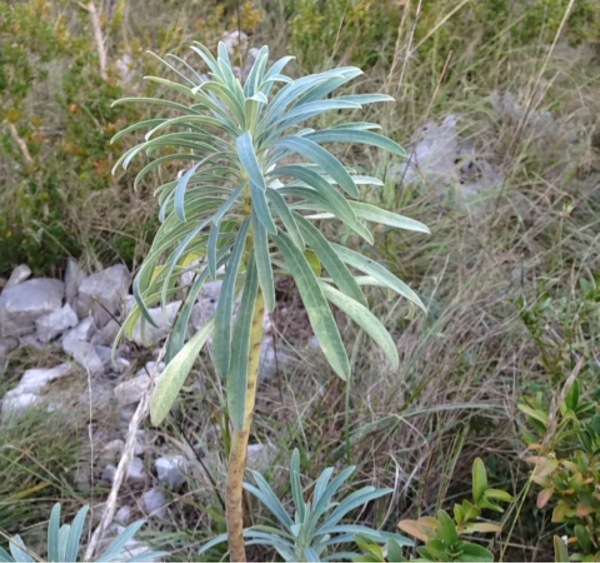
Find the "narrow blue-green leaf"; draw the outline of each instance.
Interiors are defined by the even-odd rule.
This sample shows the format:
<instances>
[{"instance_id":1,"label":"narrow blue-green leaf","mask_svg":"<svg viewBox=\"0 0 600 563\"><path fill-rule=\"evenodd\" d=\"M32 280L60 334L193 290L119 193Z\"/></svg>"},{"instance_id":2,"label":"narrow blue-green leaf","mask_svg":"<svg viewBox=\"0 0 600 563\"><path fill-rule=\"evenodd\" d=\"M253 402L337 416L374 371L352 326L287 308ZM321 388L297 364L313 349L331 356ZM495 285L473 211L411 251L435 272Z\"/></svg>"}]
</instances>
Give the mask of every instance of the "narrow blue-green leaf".
<instances>
[{"instance_id":1,"label":"narrow blue-green leaf","mask_svg":"<svg viewBox=\"0 0 600 563\"><path fill-rule=\"evenodd\" d=\"M168 120L165 118L156 118L154 119L149 119L134 123L117 132L111 139L110 142L112 144L131 133L141 129L148 128L156 127ZM185 118L189 118L191 116L184 116Z\"/></svg>"},{"instance_id":2,"label":"narrow blue-green leaf","mask_svg":"<svg viewBox=\"0 0 600 563\"><path fill-rule=\"evenodd\" d=\"M406 150L397 143L382 135L370 131L333 128L308 133L303 137L311 140L317 143L331 142L367 144L381 148L397 155L406 157Z\"/></svg>"},{"instance_id":3,"label":"narrow blue-green leaf","mask_svg":"<svg viewBox=\"0 0 600 563\"><path fill-rule=\"evenodd\" d=\"M372 205L353 201L350 204L357 216L368 221L374 222L406 230L430 234L429 228L424 224L418 221L380 208Z\"/></svg>"},{"instance_id":4,"label":"narrow blue-green leaf","mask_svg":"<svg viewBox=\"0 0 600 563\"><path fill-rule=\"evenodd\" d=\"M373 244L374 240L371 231L364 225L358 221L352 209L350 214L347 212L348 202L341 194L334 189L330 191L320 191L304 186L293 186L277 189L282 194L303 198L304 202L294 203L289 206L295 209L324 210L332 214L365 240L369 244Z\"/></svg>"},{"instance_id":5,"label":"narrow blue-green leaf","mask_svg":"<svg viewBox=\"0 0 600 563\"><path fill-rule=\"evenodd\" d=\"M312 327L324 354L334 371L344 380L350 375L350 363L336 323L314 273L302 252L295 246L287 234L281 233L274 236L274 240L284 256L287 268L295 281L305 306Z\"/></svg>"},{"instance_id":6,"label":"narrow blue-green leaf","mask_svg":"<svg viewBox=\"0 0 600 563\"><path fill-rule=\"evenodd\" d=\"M211 279L216 280L217 274L217 248L219 237L221 220L220 219L212 224L208 240L207 251L208 267Z\"/></svg>"},{"instance_id":7,"label":"narrow blue-green leaf","mask_svg":"<svg viewBox=\"0 0 600 563\"><path fill-rule=\"evenodd\" d=\"M194 42L194 43L191 47L192 50L202 58L209 68L215 75L219 75L220 71L216 60L210 51L202 44L198 42Z\"/></svg>"},{"instance_id":8,"label":"narrow blue-green leaf","mask_svg":"<svg viewBox=\"0 0 600 563\"><path fill-rule=\"evenodd\" d=\"M55 503L51 512L48 528L48 533L47 544L49 561L54 562L59 561L58 556L58 551L59 533L60 523L61 507L60 503Z\"/></svg>"},{"instance_id":9,"label":"narrow blue-green leaf","mask_svg":"<svg viewBox=\"0 0 600 563\"><path fill-rule=\"evenodd\" d=\"M351 494L342 501L318 529L318 534L328 534L329 530L338 524L343 517L356 508L391 493L392 489L375 489L372 485L361 489Z\"/></svg>"},{"instance_id":10,"label":"narrow blue-green leaf","mask_svg":"<svg viewBox=\"0 0 600 563\"><path fill-rule=\"evenodd\" d=\"M14 563L14 559L12 557L5 549L0 546L0 563Z\"/></svg>"},{"instance_id":11,"label":"narrow blue-green leaf","mask_svg":"<svg viewBox=\"0 0 600 563\"><path fill-rule=\"evenodd\" d=\"M248 364L250 349L250 343L254 310L258 292L258 276L255 261L251 258L247 267L245 284L233 334L233 341L235 345L232 350L231 364L226 376L226 385L228 408L230 420L234 428L242 428L244 424L246 415L246 399L248 376Z\"/></svg>"},{"instance_id":12,"label":"narrow blue-green leaf","mask_svg":"<svg viewBox=\"0 0 600 563\"><path fill-rule=\"evenodd\" d=\"M277 232L277 228L274 222L267 203L265 191L262 190L253 183L251 183L250 188L252 197L253 209L256 214L258 219L269 234L274 234Z\"/></svg>"},{"instance_id":13,"label":"narrow blue-green leaf","mask_svg":"<svg viewBox=\"0 0 600 563\"><path fill-rule=\"evenodd\" d=\"M72 523L67 544L65 561L72 562L78 561L78 555L80 548L81 537L89 509L89 505L84 505L78 512Z\"/></svg>"},{"instance_id":14,"label":"narrow blue-green leaf","mask_svg":"<svg viewBox=\"0 0 600 563\"><path fill-rule=\"evenodd\" d=\"M138 520L130 525L114 539L102 554L95 560L99 563L109 563L113 561L118 557L122 555L122 551L127 543L131 540L144 524L145 520Z\"/></svg>"},{"instance_id":15,"label":"narrow blue-green leaf","mask_svg":"<svg viewBox=\"0 0 600 563\"><path fill-rule=\"evenodd\" d=\"M209 270L205 268L197 277L189 289L183 305L171 330L165 357L168 364L179 352L183 348L188 331L189 320L191 316L192 310L198 296L209 276Z\"/></svg>"},{"instance_id":16,"label":"narrow blue-green leaf","mask_svg":"<svg viewBox=\"0 0 600 563\"><path fill-rule=\"evenodd\" d=\"M364 105L373 103L388 102L393 102L396 100L394 98L388 95L375 93L369 94L363 94L347 95L339 97L338 99L346 100L358 103Z\"/></svg>"},{"instance_id":17,"label":"narrow blue-green leaf","mask_svg":"<svg viewBox=\"0 0 600 563\"><path fill-rule=\"evenodd\" d=\"M358 197L358 190L350 174L337 158L314 142L304 138L292 135L284 138L276 142L275 146L287 149L297 153L314 162L320 166L324 172L330 175L347 193L353 197Z\"/></svg>"},{"instance_id":18,"label":"narrow blue-green leaf","mask_svg":"<svg viewBox=\"0 0 600 563\"><path fill-rule=\"evenodd\" d=\"M272 312L275 308L276 303L275 296L275 290L273 274L270 258L268 233L254 212L252 219L254 235L254 255L258 272L258 278L268 311Z\"/></svg>"},{"instance_id":19,"label":"narrow blue-green leaf","mask_svg":"<svg viewBox=\"0 0 600 563\"><path fill-rule=\"evenodd\" d=\"M222 287L215 315L214 354L214 361L216 370L221 376L225 377L229 370L231 358L232 331L231 327L235 298L235 286L237 279L241 260L247 236L250 223L249 219L245 219L238 233L232 253L227 265Z\"/></svg>"},{"instance_id":20,"label":"narrow blue-green leaf","mask_svg":"<svg viewBox=\"0 0 600 563\"><path fill-rule=\"evenodd\" d=\"M190 167L190 168L182 177L179 182L175 191L174 209L176 214L182 221L186 221L185 208L184 202L185 196L185 191L192 176L203 161L201 161Z\"/></svg>"},{"instance_id":21,"label":"narrow blue-green leaf","mask_svg":"<svg viewBox=\"0 0 600 563\"><path fill-rule=\"evenodd\" d=\"M247 131L237 139L236 142L237 149L240 161L249 177L250 181L264 191L266 188L266 183L253 146L251 132Z\"/></svg>"},{"instance_id":22,"label":"narrow blue-green leaf","mask_svg":"<svg viewBox=\"0 0 600 563\"><path fill-rule=\"evenodd\" d=\"M144 97L130 97L128 98L122 98L115 101L111 104L111 108L124 104L131 103L150 104L163 106L172 109L176 109L182 111L187 114L193 114L200 115L200 112L193 109L186 105L171 101L167 99Z\"/></svg>"},{"instance_id":23,"label":"narrow blue-green leaf","mask_svg":"<svg viewBox=\"0 0 600 563\"><path fill-rule=\"evenodd\" d=\"M325 283L321 283L321 287L327 300L340 309L351 318L378 344L390 361L393 371L399 368L399 358L397 348L390 334L376 316L372 314L368 308L354 299L341 292Z\"/></svg>"},{"instance_id":24,"label":"narrow blue-green leaf","mask_svg":"<svg viewBox=\"0 0 600 563\"><path fill-rule=\"evenodd\" d=\"M175 73L193 86L195 85L193 81L173 65L155 53L151 51L147 50L146 53L150 55L166 66Z\"/></svg>"},{"instance_id":25,"label":"narrow blue-green leaf","mask_svg":"<svg viewBox=\"0 0 600 563\"><path fill-rule=\"evenodd\" d=\"M305 247L305 242L296 223L293 213L282 195L276 189L267 189L267 196L271 203L276 213L279 217L288 233L298 248L303 252Z\"/></svg>"},{"instance_id":26,"label":"narrow blue-green leaf","mask_svg":"<svg viewBox=\"0 0 600 563\"><path fill-rule=\"evenodd\" d=\"M285 528L289 530L289 529L293 523L292 519L287 512L269 484L259 472L253 470L249 470L258 485L258 488L248 483L244 483L244 488L261 500L261 501L272 513Z\"/></svg>"},{"instance_id":27,"label":"narrow blue-green leaf","mask_svg":"<svg viewBox=\"0 0 600 563\"><path fill-rule=\"evenodd\" d=\"M321 197L326 199L331 206L330 210L336 214L343 217L350 222L356 222L356 214L345 197L339 192L324 178L316 171L306 166L296 165L281 166L276 168L271 171L271 176L280 177L291 176L300 180L315 189Z\"/></svg>"},{"instance_id":28,"label":"narrow blue-green leaf","mask_svg":"<svg viewBox=\"0 0 600 563\"><path fill-rule=\"evenodd\" d=\"M141 181L145 176L162 164L174 160L196 160L194 161L202 160L200 156L187 153L176 153L162 156L155 159L141 169L136 176L134 183L134 189L138 189Z\"/></svg>"},{"instance_id":29,"label":"narrow blue-green leaf","mask_svg":"<svg viewBox=\"0 0 600 563\"><path fill-rule=\"evenodd\" d=\"M257 91L259 84L264 80L264 73L268 60L269 50L267 46L263 46L260 50L248 74L244 87L244 93L249 97L253 96Z\"/></svg>"},{"instance_id":30,"label":"narrow blue-green leaf","mask_svg":"<svg viewBox=\"0 0 600 563\"><path fill-rule=\"evenodd\" d=\"M214 325L212 318L197 332L190 339L169 363L158 377L150 402L150 414L151 422L155 427L162 423L174 403L200 352L212 332Z\"/></svg>"},{"instance_id":31,"label":"narrow blue-green leaf","mask_svg":"<svg viewBox=\"0 0 600 563\"><path fill-rule=\"evenodd\" d=\"M315 497L314 502L314 506L311 524L311 529L315 530L321 516L326 513L333 504L331 500L341 487L355 471L355 466L350 466L345 469L327 485L318 499Z\"/></svg>"},{"instance_id":32,"label":"narrow blue-green leaf","mask_svg":"<svg viewBox=\"0 0 600 563\"><path fill-rule=\"evenodd\" d=\"M59 530L58 555L58 561L62 562L66 561L66 552L70 530L70 525L64 523Z\"/></svg>"},{"instance_id":33,"label":"narrow blue-green leaf","mask_svg":"<svg viewBox=\"0 0 600 563\"><path fill-rule=\"evenodd\" d=\"M369 258L359 253L335 243L331 243L339 256L346 264L359 270L373 277L388 287L409 300L426 312L426 308L417 294L405 283L380 264Z\"/></svg>"},{"instance_id":34,"label":"narrow blue-green leaf","mask_svg":"<svg viewBox=\"0 0 600 563\"><path fill-rule=\"evenodd\" d=\"M298 517L301 522L304 521L306 511L305 510L305 503L300 480L300 457L298 449L295 447L292 457L290 468L290 478L291 490Z\"/></svg>"},{"instance_id":35,"label":"narrow blue-green leaf","mask_svg":"<svg viewBox=\"0 0 600 563\"><path fill-rule=\"evenodd\" d=\"M22 563L29 563L35 561L25 550L25 546L23 540L19 535L15 535L9 542L9 549L13 558L15 562Z\"/></svg>"},{"instance_id":36,"label":"narrow blue-green leaf","mask_svg":"<svg viewBox=\"0 0 600 563\"><path fill-rule=\"evenodd\" d=\"M366 307L366 301L361 289L354 279L354 277L328 241L315 226L299 214L295 214L296 220L306 241L315 252L333 280L342 292Z\"/></svg>"}]
</instances>

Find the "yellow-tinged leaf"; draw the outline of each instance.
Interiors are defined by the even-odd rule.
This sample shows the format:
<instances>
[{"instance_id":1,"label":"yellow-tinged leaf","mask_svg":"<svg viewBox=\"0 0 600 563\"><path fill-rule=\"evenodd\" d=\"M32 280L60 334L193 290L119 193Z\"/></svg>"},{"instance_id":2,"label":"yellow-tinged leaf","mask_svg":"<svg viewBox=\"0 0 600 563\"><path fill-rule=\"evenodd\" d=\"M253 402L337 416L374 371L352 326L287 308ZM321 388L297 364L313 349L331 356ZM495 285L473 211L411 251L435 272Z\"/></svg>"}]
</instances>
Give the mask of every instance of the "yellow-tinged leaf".
<instances>
[{"instance_id":1,"label":"yellow-tinged leaf","mask_svg":"<svg viewBox=\"0 0 600 563\"><path fill-rule=\"evenodd\" d=\"M537 499L536 504L538 508L542 508L547 505L553 495L554 489L550 488L546 488L541 491L538 495Z\"/></svg>"},{"instance_id":2,"label":"yellow-tinged leaf","mask_svg":"<svg viewBox=\"0 0 600 563\"><path fill-rule=\"evenodd\" d=\"M315 276L320 277L321 273L321 263L316 253L309 249L304 250L304 255L315 275Z\"/></svg>"},{"instance_id":3,"label":"yellow-tinged leaf","mask_svg":"<svg viewBox=\"0 0 600 563\"><path fill-rule=\"evenodd\" d=\"M435 536L435 531L438 525L437 519L433 517L423 517L416 521L408 519L400 521L397 526L403 531L411 535L424 542L427 542Z\"/></svg>"},{"instance_id":4,"label":"yellow-tinged leaf","mask_svg":"<svg viewBox=\"0 0 600 563\"><path fill-rule=\"evenodd\" d=\"M498 523L488 522L483 522L479 523L475 523L470 525L466 527L465 531L470 532L493 533L500 533L502 530L502 525Z\"/></svg>"},{"instance_id":5,"label":"yellow-tinged leaf","mask_svg":"<svg viewBox=\"0 0 600 563\"><path fill-rule=\"evenodd\" d=\"M172 359L158 378L150 400L150 411L151 423L156 426L162 423L176 399L199 353L211 334L213 329L214 322L212 319L201 328L183 347L176 356Z\"/></svg>"},{"instance_id":6,"label":"yellow-tinged leaf","mask_svg":"<svg viewBox=\"0 0 600 563\"><path fill-rule=\"evenodd\" d=\"M185 268L192 265L195 262L204 256L204 253L195 252L191 252L187 254L186 254L180 264L181 266Z\"/></svg>"},{"instance_id":7,"label":"yellow-tinged leaf","mask_svg":"<svg viewBox=\"0 0 600 563\"><path fill-rule=\"evenodd\" d=\"M164 269L164 265L158 265L160 266L155 267L152 274L151 278L150 283L151 284L155 281Z\"/></svg>"}]
</instances>

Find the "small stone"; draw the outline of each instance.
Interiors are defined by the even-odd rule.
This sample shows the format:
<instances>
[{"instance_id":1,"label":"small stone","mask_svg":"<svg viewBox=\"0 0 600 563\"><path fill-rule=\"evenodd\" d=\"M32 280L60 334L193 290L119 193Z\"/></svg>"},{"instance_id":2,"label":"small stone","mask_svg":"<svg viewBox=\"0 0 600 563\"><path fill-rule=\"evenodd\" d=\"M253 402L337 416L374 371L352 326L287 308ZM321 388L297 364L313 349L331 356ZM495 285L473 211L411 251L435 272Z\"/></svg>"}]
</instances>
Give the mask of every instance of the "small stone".
<instances>
[{"instance_id":1,"label":"small stone","mask_svg":"<svg viewBox=\"0 0 600 563\"><path fill-rule=\"evenodd\" d=\"M127 296L130 283L130 274L125 265L115 265L100 272L87 277L79 284L76 311L78 316L82 318L91 314L97 327L102 327L111 320L112 315L117 316Z\"/></svg>"},{"instance_id":2,"label":"small stone","mask_svg":"<svg viewBox=\"0 0 600 563\"><path fill-rule=\"evenodd\" d=\"M115 396L120 406L125 407L138 403L149 386L150 380L147 374L142 374L125 381L116 386L114 390Z\"/></svg>"},{"instance_id":3,"label":"small stone","mask_svg":"<svg viewBox=\"0 0 600 563\"><path fill-rule=\"evenodd\" d=\"M164 315L162 308L158 307L149 309L149 313L157 326L153 326L146 321L140 320L135 327L132 334L131 340L141 346L150 347L157 344L166 338L170 331L175 318L181 306L182 301L177 301L166 305Z\"/></svg>"},{"instance_id":4,"label":"small stone","mask_svg":"<svg viewBox=\"0 0 600 563\"><path fill-rule=\"evenodd\" d=\"M164 456L156 459L155 466L158 479L160 483L172 488L175 488L179 486L186 480L185 469L188 461L182 456L178 455L173 455L171 456Z\"/></svg>"},{"instance_id":5,"label":"small stone","mask_svg":"<svg viewBox=\"0 0 600 563\"><path fill-rule=\"evenodd\" d=\"M147 477L146 475L143 461L138 457L133 457L127 471L127 480L132 484L140 484L145 483Z\"/></svg>"},{"instance_id":6,"label":"small stone","mask_svg":"<svg viewBox=\"0 0 600 563\"><path fill-rule=\"evenodd\" d=\"M66 266L64 282L65 280L65 294L66 302L73 307L75 307L78 295L78 289L80 284L87 276L80 268L78 262L72 258L68 258Z\"/></svg>"},{"instance_id":7,"label":"small stone","mask_svg":"<svg viewBox=\"0 0 600 563\"><path fill-rule=\"evenodd\" d=\"M101 328L95 333L91 339L91 343L97 345L107 346L111 347L120 329L119 324L112 318L106 325Z\"/></svg>"},{"instance_id":8,"label":"small stone","mask_svg":"<svg viewBox=\"0 0 600 563\"><path fill-rule=\"evenodd\" d=\"M247 450L247 468L263 473L267 471L271 467L277 456L278 450L276 446L270 442L266 444L249 444Z\"/></svg>"},{"instance_id":9,"label":"small stone","mask_svg":"<svg viewBox=\"0 0 600 563\"><path fill-rule=\"evenodd\" d=\"M114 439L107 443L104 447L102 451L104 459L114 461L119 459L124 449L125 445L124 441L120 439Z\"/></svg>"},{"instance_id":10,"label":"small stone","mask_svg":"<svg viewBox=\"0 0 600 563\"><path fill-rule=\"evenodd\" d=\"M0 336L19 336L35 331L35 322L38 318L61 308L64 291L64 285L62 281L48 278L41 278L25 281L2 291L0 295Z\"/></svg>"},{"instance_id":11,"label":"small stone","mask_svg":"<svg viewBox=\"0 0 600 563\"><path fill-rule=\"evenodd\" d=\"M27 265L23 264L18 266L12 271L11 275L3 288L6 289L15 286L25 281L31 276L32 272L30 268Z\"/></svg>"},{"instance_id":12,"label":"small stone","mask_svg":"<svg viewBox=\"0 0 600 563\"><path fill-rule=\"evenodd\" d=\"M31 406L40 402L40 394L49 383L55 380L69 375L73 370L73 365L70 363L64 363L51 369L45 368L40 368L27 370L23 375L17 386L11 390L7 392L2 401L2 411L6 413L11 413L14 415L20 415Z\"/></svg>"},{"instance_id":13,"label":"small stone","mask_svg":"<svg viewBox=\"0 0 600 563\"><path fill-rule=\"evenodd\" d=\"M6 338L0 338L0 361L2 361L10 352L18 347L19 343L17 339L12 337L8 337Z\"/></svg>"},{"instance_id":14,"label":"small stone","mask_svg":"<svg viewBox=\"0 0 600 563\"><path fill-rule=\"evenodd\" d=\"M205 325L208 320L214 316L222 287L222 280L215 281L206 283L202 288L197 304L193 307L191 316L190 323L194 331L198 331Z\"/></svg>"},{"instance_id":15,"label":"small stone","mask_svg":"<svg viewBox=\"0 0 600 563\"><path fill-rule=\"evenodd\" d=\"M166 513L166 504L167 504L165 496L160 487L155 487L144 492L141 499L143 510L150 516L154 516L162 519Z\"/></svg>"},{"instance_id":16,"label":"small stone","mask_svg":"<svg viewBox=\"0 0 600 563\"><path fill-rule=\"evenodd\" d=\"M128 525L131 519L132 515L132 511L130 507L125 505L121 507L116 511L114 519L117 522L122 525Z\"/></svg>"},{"instance_id":17,"label":"small stone","mask_svg":"<svg viewBox=\"0 0 600 563\"><path fill-rule=\"evenodd\" d=\"M19 392L39 392L49 383L57 379L67 376L73 372L73 364L68 361L53 368L39 368L27 370L22 377L18 385Z\"/></svg>"},{"instance_id":18,"label":"small stone","mask_svg":"<svg viewBox=\"0 0 600 563\"><path fill-rule=\"evenodd\" d=\"M34 393L23 393L9 397L7 394L2 401L2 413L17 417L25 413L33 405L39 404L40 398L38 394Z\"/></svg>"},{"instance_id":19,"label":"small stone","mask_svg":"<svg viewBox=\"0 0 600 563\"><path fill-rule=\"evenodd\" d=\"M27 334L19 337L19 348L23 348L30 347L36 350L43 350L46 346L38 339L36 334Z\"/></svg>"},{"instance_id":20,"label":"small stone","mask_svg":"<svg viewBox=\"0 0 600 563\"><path fill-rule=\"evenodd\" d=\"M80 322L76 327L65 334L65 338L69 337L74 338L81 341L90 341L93 336L95 332L95 328L94 323L92 318L88 317Z\"/></svg>"},{"instance_id":21,"label":"small stone","mask_svg":"<svg viewBox=\"0 0 600 563\"><path fill-rule=\"evenodd\" d=\"M102 472L101 476L101 480L109 484L113 483L116 472L116 468L113 464L110 464L106 465Z\"/></svg>"},{"instance_id":22,"label":"small stone","mask_svg":"<svg viewBox=\"0 0 600 563\"><path fill-rule=\"evenodd\" d=\"M95 346L88 342L78 339L77 328L66 334L62 343L64 351L72 357L81 366L92 375L98 375L104 372L104 363L98 354Z\"/></svg>"},{"instance_id":23,"label":"small stone","mask_svg":"<svg viewBox=\"0 0 600 563\"><path fill-rule=\"evenodd\" d=\"M35 321L37 332L37 337L42 343L47 343L56 338L66 330L75 326L78 324L78 317L68 303L62 307L62 308L40 317Z\"/></svg>"}]
</instances>

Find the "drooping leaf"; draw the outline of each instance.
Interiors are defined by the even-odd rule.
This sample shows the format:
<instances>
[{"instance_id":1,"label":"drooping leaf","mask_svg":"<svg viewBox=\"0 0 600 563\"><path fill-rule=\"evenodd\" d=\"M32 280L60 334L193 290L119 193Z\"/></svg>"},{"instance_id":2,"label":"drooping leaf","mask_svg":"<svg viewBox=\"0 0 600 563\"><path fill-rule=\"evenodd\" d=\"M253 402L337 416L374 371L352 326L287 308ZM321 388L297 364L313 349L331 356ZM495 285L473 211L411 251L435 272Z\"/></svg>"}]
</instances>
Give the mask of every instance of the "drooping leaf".
<instances>
[{"instance_id":1,"label":"drooping leaf","mask_svg":"<svg viewBox=\"0 0 600 563\"><path fill-rule=\"evenodd\" d=\"M150 413L151 421L154 426L160 425L165 418L175 401L201 350L212 333L214 321L211 319L190 339L169 363L158 377L150 402Z\"/></svg>"}]
</instances>

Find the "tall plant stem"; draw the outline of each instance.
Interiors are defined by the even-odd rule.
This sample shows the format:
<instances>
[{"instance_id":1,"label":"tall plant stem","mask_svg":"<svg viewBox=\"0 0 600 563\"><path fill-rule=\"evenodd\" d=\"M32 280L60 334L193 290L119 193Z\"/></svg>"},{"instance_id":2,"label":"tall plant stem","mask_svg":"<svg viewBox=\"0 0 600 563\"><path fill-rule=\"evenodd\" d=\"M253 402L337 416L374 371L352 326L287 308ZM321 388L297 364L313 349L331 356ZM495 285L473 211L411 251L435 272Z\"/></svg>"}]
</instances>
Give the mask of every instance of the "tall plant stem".
<instances>
[{"instance_id":1,"label":"tall plant stem","mask_svg":"<svg viewBox=\"0 0 600 563\"><path fill-rule=\"evenodd\" d=\"M248 440L251 427L255 403L261 348L264 326L264 298L262 293L259 289L255 303L253 316L248 363L248 375L245 402L245 419L242 427L233 429L226 486L226 511L227 529L231 561L238 562L246 561L245 545L243 537L243 511L242 507L243 481L246 462Z\"/></svg>"}]
</instances>

